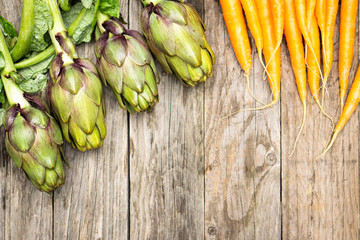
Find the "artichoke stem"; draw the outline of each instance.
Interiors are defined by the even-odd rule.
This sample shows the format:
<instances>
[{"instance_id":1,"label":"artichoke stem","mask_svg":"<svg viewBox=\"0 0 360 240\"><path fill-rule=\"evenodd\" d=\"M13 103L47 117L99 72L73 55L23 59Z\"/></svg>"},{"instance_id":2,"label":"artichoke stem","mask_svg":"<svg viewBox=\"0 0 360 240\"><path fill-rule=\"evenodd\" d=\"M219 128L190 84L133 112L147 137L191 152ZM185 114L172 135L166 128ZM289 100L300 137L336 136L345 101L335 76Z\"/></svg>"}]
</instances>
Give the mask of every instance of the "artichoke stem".
<instances>
[{"instance_id":1,"label":"artichoke stem","mask_svg":"<svg viewBox=\"0 0 360 240\"><path fill-rule=\"evenodd\" d=\"M104 33L106 31L104 27L103 28L103 23L110 19L110 17L109 16L102 13L100 12L102 11L98 11L97 16L97 25L99 29L102 32L100 33Z\"/></svg>"},{"instance_id":2,"label":"artichoke stem","mask_svg":"<svg viewBox=\"0 0 360 240\"><path fill-rule=\"evenodd\" d=\"M155 5L159 3L165 1L163 0L141 0L141 1L145 7L149 5L151 3L153 3Z\"/></svg>"},{"instance_id":3,"label":"artichoke stem","mask_svg":"<svg viewBox=\"0 0 360 240\"><path fill-rule=\"evenodd\" d=\"M73 56L72 56L63 49L56 37L59 34L67 37L66 31L59 9L56 0L47 0L47 3L51 11L53 18L53 27L49 32L52 42L55 48L57 53L62 53L62 60L64 64L68 64L73 62L73 57L77 57L77 56ZM67 46L73 51L70 51L75 53L75 55L76 55L76 50L74 49L74 45L70 40L71 44L66 44L68 45L73 45L71 46ZM67 40L69 39L65 39L65 41Z\"/></svg>"},{"instance_id":4,"label":"artichoke stem","mask_svg":"<svg viewBox=\"0 0 360 240\"><path fill-rule=\"evenodd\" d=\"M56 53L56 51L54 45L52 45L48 47L48 48L37 55L33 57L17 63L15 63L15 68L18 69L23 69L29 67L30 67L41 62L45 60L51 56ZM79 16L83 13L80 13L76 20L72 23L68 29L68 33L70 37L73 36L74 33L79 24L80 20L78 20ZM87 9L83 8L82 12Z\"/></svg>"},{"instance_id":5,"label":"artichoke stem","mask_svg":"<svg viewBox=\"0 0 360 240\"><path fill-rule=\"evenodd\" d=\"M18 103L19 103L21 107L25 107L30 106L30 105L23 95L23 91L14 83L8 75L12 72L16 71L15 67L14 65L9 51L3 34L1 30L0 31L0 51L3 55L5 60L5 68L2 70L1 75L7 98L11 106L12 105Z\"/></svg>"}]
</instances>

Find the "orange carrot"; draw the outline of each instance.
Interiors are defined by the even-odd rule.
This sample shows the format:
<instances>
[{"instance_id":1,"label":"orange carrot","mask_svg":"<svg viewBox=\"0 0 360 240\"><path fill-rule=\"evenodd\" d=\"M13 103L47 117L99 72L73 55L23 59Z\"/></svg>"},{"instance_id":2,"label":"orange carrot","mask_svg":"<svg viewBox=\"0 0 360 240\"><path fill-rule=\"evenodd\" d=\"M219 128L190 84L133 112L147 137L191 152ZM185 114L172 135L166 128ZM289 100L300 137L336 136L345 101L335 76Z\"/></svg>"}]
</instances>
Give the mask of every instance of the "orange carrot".
<instances>
[{"instance_id":1,"label":"orange carrot","mask_svg":"<svg viewBox=\"0 0 360 240\"><path fill-rule=\"evenodd\" d=\"M320 80L320 70L318 67L318 65L320 61L320 39L318 27L317 22L315 16L313 16L313 20L311 25L308 29L310 40L312 43L313 47L313 51L309 50L309 45L306 46L307 58L308 80L310 91L312 95L316 102L320 106L319 94Z\"/></svg>"},{"instance_id":2,"label":"orange carrot","mask_svg":"<svg viewBox=\"0 0 360 240\"><path fill-rule=\"evenodd\" d=\"M358 0L345 0L347 1L342 1L341 5L340 22L340 32L339 55L339 69L340 91L341 109L343 109L345 96L348 86L348 80L352 63L354 43L355 39L356 21L357 12L359 3Z\"/></svg>"},{"instance_id":3,"label":"orange carrot","mask_svg":"<svg viewBox=\"0 0 360 240\"><path fill-rule=\"evenodd\" d=\"M262 32L256 7L254 0L240 0L242 6L244 10L247 21L250 31L252 34L254 38L258 53L259 57L261 63L265 69L266 71L266 68L263 62L262 56L263 48L263 39ZM248 73L246 76L247 80L247 86L250 93L253 98L257 101L263 104L260 100L257 99L250 87L249 77Z\"/></svg>"},{"instance_id":4,"label":"orange carrot","mask_svg":"<svg viewBox=\"0 0 360 240\"><path fill-rule=\"evenodd\" d=\"M338 135L344 127L354 112L360 101L360 67L359 67L347 99L343 110L336 127L332 135L332 137L329 144L321 156L325 155L326 152L331 148L335 141Z\"/></svg>"},{"instance_id":5,"label":"orange carrot","mask_svg":"<svg viewBox=\"0 0 360 240\"><path fill-rule=\"evenodd\" d=\"M324 46L326 58L325 56L325 60L323 64L324 72L324 83L325 85L330 72L333 59L333 39L338 8L339 0L327 0L326 3L326 18L325 39L325 48ZM325 88L325 86L324 85L323 92Z\"/></svg>"},{"instance_id":6,"label":"orange carrot","mask_svg":"<svg viewBox=\"0 0 360 240\"><path fill-rule=\"evenodd\" d=\"M315 12L317 20L317 22L321 32L321 39L322 49L323 61L326 61L325 46L325 41L326 23L326 0L317 0L315 8ZM324 83L324 79L323 82L323 87L325 87Z\"/></svg>"},{"instance_id":7,"label":"orange carrot","mask_svg":"<svg viewBox=\"0 0 360 240\"><path fill-rule=\"evenodd\" d=\"M270 0L271 10L272 15L273 17L275 33L276 40L279 46L281 43L284 31L284 0Z\"/></svg>"},{"instance_id":8,"label":"orange carrot","mask_svg":"<svg viewBox=\"0 0 360 240\"><path fill-rule=\"evenodd\" d=\"M257 49L260 57L262 55L263 47L263 39L261 27L260 25L258 13L256 7L254 0L240 0L242 6L246 17L248 26L252 35L253 35Z\"/></svg>"},{"instance_id":9,"label":"orange carrot","mask_svg":"<svg viewBox=\"0 0 360 240\"><path fill-rule=\"evenodd\" d=\"M268 74L268 79L269 83L273 96L273 101L268 105L257 109L263 109L271 106L275 104L279 100L280 92L281 71L280 48L277 48L277 43L275 33L274 23L271 11L269 0L256 0L256 4L259 16L264 42L264 51L265 60L267 64L268 68L267 70ZM274 57L271 56L274 55Z\"/></svg>"},{"instance_id":10,"label":"orange carrot","mask_svg":"<svg viewBox=\"0 0 360 240\"><path fill-rule=\"evenodd\" d=\"M308 55L312 55L309 57L313 57L310 60L316 60L316 66L312 65L312 68L315 67L318 69L312 69L317 73L319 73L319 76L322 76L321 71L320 62L320 58L314 58L316 55L315 43L312 42L312 37L314 37L315 36L310 36L310 30L315 31L312 28L311 24L308 24L308 20L307 15L312 16L314 16L315 3L311 0L305 1L307 0L294 0L295 6L295 10L298 23L306 44L306 63L309 64L309 62ZM315 63L310 63L313 64Z\"/></svg>"},{"instance_id":11,"label":"orange carrot","mask_svg":"<svg viewBox=\"0 0 360 240\"><path fill-rule=\"evenodd\" d=\"M294 0L285 0L285 35L290 55L293 71L295 76L300 99L303 105L303 119L300 130L296 139L293 150L291 154L292 155L294 151L299 138L304 126L306 117L306 97L307 93L306 88L306 70L304 48L302 38L302 34L298 25L295 10Z\"/></svg>"},{"instance_id":12,"label":"orange carrot","mask_svg":"<svg viewBox=\"0 0 360 240\"><path fill-rule=\"evenodd\" d=\"M310 40L313 46L313 51L309 50L309 45L306 45L306 49L307 55L306 59L308 75L308 80L310 91L315 101L324 115L331 120L333 127L333 120L324 110L320 102L319 94L320 88L320 78L321 74L319 66L321 53L320 50L320 39L318 25L315 17L313 14L313 20L311 25L308 29Z\"/></svg>"},{"instance_id":13,"label":"orange carrot","mask_svg":"<svg viewBox=\"0 0 360 240\"><path fill-rule=\"evenodd\" d=\"M233 48L237 58L246 75L249 75L252 64L251 53L251 49L244 17L243 14L241 5L239 0L219 0L222 7L223 14L228 31Z\"/></svg>"},{"instance_id":14,"label":"orange carrot","mask_svg":"<svg viewBox=\"0 0 360 240\"><path fill-rule=\"evenodd\" d=\"M318 1L315 0L307 0L306 14L307 22L306 24L309 30L310 26L311 27L313 21L313 17L315 13L316 2Z\"/></svg>"}]
</instances>

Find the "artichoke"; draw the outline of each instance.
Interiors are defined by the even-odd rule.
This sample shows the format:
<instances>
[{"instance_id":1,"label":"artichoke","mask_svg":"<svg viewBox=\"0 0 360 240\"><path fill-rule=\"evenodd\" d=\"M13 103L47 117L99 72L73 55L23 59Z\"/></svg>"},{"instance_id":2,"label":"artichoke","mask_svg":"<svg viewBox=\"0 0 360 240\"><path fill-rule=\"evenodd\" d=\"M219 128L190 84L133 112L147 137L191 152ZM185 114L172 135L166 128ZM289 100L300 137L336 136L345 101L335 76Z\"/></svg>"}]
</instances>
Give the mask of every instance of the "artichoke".
<instances>
[{"instance_id":1,"label":"artichoke","mask_svg":"<svg viewBox=\"0 0 360 240\"><path fill-rule=\"evenodd\" d=\"M141 18L141 26L146 39L151 50L166 72L175 74L186 85L193 86L200 82L204 82L208 78L212 76L213 64L215 64L215 56L205 37L205 27L200 17L195 9L189 4L183 1L169 0L141 0L146 7L143 12Z\"/></svg>"},{"instance_id":2,"label":"artichoke","mask_svg":"<svg viewBox=\"0 0 360 240\"><path fill-rule=\"evenodd\" d=\"M7 110L4 121L5 135L5 148L17 167L21 167L32 182L37 188L46 192L50 192L63 184L65 180L65 173L63 167L64 158L62 148L63 140L60 128L55 120L49 113L43 105L38 108L30 106L21 108L19 104L15 104Z\"/></svg>"},{"instance_id":3,"label":"artichoke","mask_svg":"<svg viewBox=\"0 0 360 240\"><path fill-rule=\"evenodd\" d=\"M73 42L69 36L64 26L56 0L46 0L51 11L54 21L53 26L49 33L57 54L50 66L50 75L52 80L48 87L48 99L56 117L60 123L65 140L72 143L73 146L82 151L94 149L101 147L106 136L105 113L104 97L101 83L95 65L87 59L79 58Z\"/></svg>"},{"instance_id":4,"label":"artichoke","mask_svg":"<svg viewBox=\"0 0 360 240\"><path fill-rule=\"evenodd\" d=\"M101 147L106 136L105 113L105 108L103 96L102 86L97 74L96 67L88 60L80 58L73 59L73 63L65 65L59 53L52 63L50 69L50 75L52 80L49 84L48 89L48 98L55 114L60 123L64 137L67 141L72 143L72 145L82 151L93 149Z\"/></svg>"},{"instance_id":5,"label":"artichoke","mask_svg":"<svg viewBox=\"0 0 360 240\"><path fill-rule=\"evenodd\" d=\"M105 31L100 38L96 41L95 51L97 59L97 67L101 77L105 84L109 84L117 99L120 105L123 109L127 109L130 113L139 112L150 111L158 100L158 94L157 85L159 78L154 60L149 50L143 37L139 32L131 30L126 30L118 19L113 18L104 22L102 26Z\"/></svg>"},{"instance_id":6,"label":"artichoke","mask_svg":"<svg viewBox=\"0 0 360 240\"><path fill-rule=\"evenodd\" d=\"M63 164L64 159L62 149L63 140L60 128L55 120L50 114L46 105L40 98L36 97L25 96L22 90L14 83L22 78L16 71L2 31L0 29L0 57L4 64L1 69L1 79L6 93L7 101L10 107L5 114L4 121L5 135L4 133L5 145L7 151L17 167L21 167L29 178L37 188L46 192L52 191L64 183L65 179Z\"/></svg>"}]
</instances>

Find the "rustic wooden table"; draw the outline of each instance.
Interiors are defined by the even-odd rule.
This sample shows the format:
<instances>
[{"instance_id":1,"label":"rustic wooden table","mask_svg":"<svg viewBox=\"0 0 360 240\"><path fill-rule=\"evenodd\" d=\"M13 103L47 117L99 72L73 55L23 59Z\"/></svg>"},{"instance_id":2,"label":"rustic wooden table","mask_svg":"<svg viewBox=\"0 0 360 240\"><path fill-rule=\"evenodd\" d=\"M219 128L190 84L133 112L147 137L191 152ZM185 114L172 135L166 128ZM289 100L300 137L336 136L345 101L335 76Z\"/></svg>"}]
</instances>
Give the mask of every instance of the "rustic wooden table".
<instances>
[{"instance_id":1,"label":"rustic wooden table","mask_svg":"<svg viewBox=\"0 0 360 240\"><path fill-rule=\"evenodd\" d=\"M146 114L130 115L120 108L110 90L106 90L108 136L102 149L83 154L66 145L66 156L71 166L67 171L67 180L64 186L50 195L37 191L8 157L3 144L1 145L0 190L0 239L218 239L359 239L359 111L355 113L337 141L331 152L321 159L315 159L321 152L331 132L329 121L321 115L310 94L308 98L308 117L295 154L289 157L302 118L302 107L298 96L285 39L282 45L282 87L281 102L270 109L264 111L240 113L223 121L214 128L214 124L222 117L238 109L256 106L247 89L244 74L234 56L217 0L191 0L209 28L206 34L217 56L217 62L212 79L194 88L186 88L172 76L161 74L160 101L153 112ZM325 109L337 119L340 113L338 91L338 26L337 22L335 41L335 56L328 88L331 97L327 97ZM254 66L251 73L251 87L262 100L270 102L271 95L267 81L262 79L263 72L252 40ZM139 29L139 18L142 8L139 0L121 0L122 14L132 29ZM0 1L0 14L14 23L18 30L21 13L21 0ZM94 60L93 44L79 47L81 55ZM359 62L359 38L357 34L351 82Z\"/></svg>"}]
</instances>

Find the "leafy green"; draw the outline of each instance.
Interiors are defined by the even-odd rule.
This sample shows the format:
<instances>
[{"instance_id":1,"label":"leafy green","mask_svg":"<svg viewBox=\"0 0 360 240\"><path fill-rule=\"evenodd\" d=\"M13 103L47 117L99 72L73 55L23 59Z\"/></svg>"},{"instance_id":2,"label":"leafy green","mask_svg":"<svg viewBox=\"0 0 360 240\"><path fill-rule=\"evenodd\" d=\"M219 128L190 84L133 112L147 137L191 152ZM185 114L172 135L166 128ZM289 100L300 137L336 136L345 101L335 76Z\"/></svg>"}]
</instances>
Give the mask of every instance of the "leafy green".
<instances>
[{"instance_id":1,"label":"leafy green","mask_svg":"<svg viewBox=\"0 0 360 240\"><path fill-rule=\"evenodd\" d=\"M120 17L120 8L121 6L119 0L101 0L99 9L100 9L101 12L107 15L118 18Z\"/></svg>"},{"instance_id":2,"label":"leafy green","mask_svg":"<svg viewBox=\"0 0 360 240\"><path fill-rule=\"evenodd\" d=\"M84 7L88 9L91 8L93 1L94 0L81 0L82 3Z\"/></svg>"},{"instance_id":3,"label":"leafy green","mask_svg":"<svg viewBox=\"0 0 360 240\"><path fill-rule=\"evenodd\" d=\"M46 87L47 83L47 76L44 74L39 73L39 74L36 75L35 79L30 79L22 81L19 85L19 86L24 92L31 93L36 93L41 91Z\"/></svg>"},{"instance_id":4,"label":"leafy green","mask_svg":"<svg viewBox=\"0 0 360 240\"><path fill-rule=\"evenodd\" d=\"M5 113L6 115L6 110L2 108L0 110L0 127L3 125L4 121Z\"/></svg>"},{"instance_id":5,"label":"leafy green","mask_svg":"<svg viewBox=\"0 0 360 240\"><path fill-rule=\"evenodd\" d=\"M90 8L86 8L82 3L78 3L73 6L70 11L66 12L62 12L63 20L66 28L69 28L71 26L76 28L72 36L73 41L77 45L83 42L90 42L92 37L92 33L94 29L96 22L96 16L99 4L98 1L92 1ZM75 22L75 26L71 25Z\"/></svg>"},{"instance_id":6,"label":"leafy green","mask_svg":"<svg viewBox=\"0 0 360 240\"><path fill-rule=\"evenodd\" d=\"M17 38L18 35L16 30L10 22L5 19L1 16L0 17L0 29L3 33L6 39L8 48L10 50L15 46Z\"/></svg>"},{"instance_id":7,"label":"leafy green","mask_svg":"<svg viewBox=\"0 0 360 240\"><path fill-rule=\"evenodd\" d=\"M4 104L3 103L5 102L5 98L3 84L1 78L0 79L0 103ZM6 63L5 60L4 56L2 52L0 52L0 72L1 72L3 68L4 68Z\"/></svg>"},{"instance_id":8,"label":"leafy green","mask_svg":"<svg viewBox=\"0 0 360 240\"><path fill-rule=\"evenodd\" d=\"M42 90L46 87L47 81L46 73L47 73L51 63L54 57L54 55L52 55L52 56L41 62L30 67L18 70L18 73L22 76L23 80L19 85L20 88L25 92L30 93L34 93L38 92ZM38 53L33 53L28 57L30 58L36 55Z\"/></svg>"},{"instance_id":9,"label":"leafy green","mask_svg":"<svg viewBox=\"0 0 360 240\"><path fill-rule=\"evenodd\" d=\"M45 50L49 45L50 43L49 35L47 33L52 27L53 23L53 19L49 8L47 4L44 0L35 0L35 11L34 15L35 19L34 32L33 40L31 44L31 51L36 51L36 52Z\"/></svg>"},{"instance_id":10,"label":"leafy green","mask_svg":"<svg viewBox=\"0 0 360 240\"><path fill-rule=\"evenodd\" d=\"M2 52L0 52L0 73L1 71L5 66L6 63L5 60L4 56Z\"/></svg>"},{"instance_id":11,"label":"leafy green","mask_svg":"<svg viewBox=\"0 0 360 240\"><path fill-rule=\"evenodd\" d=\"M71 8L71 4L70 6L69 0L59 0L59 4L60 8L64 11L69 11Z\"/></svg>"}]
</instances>

